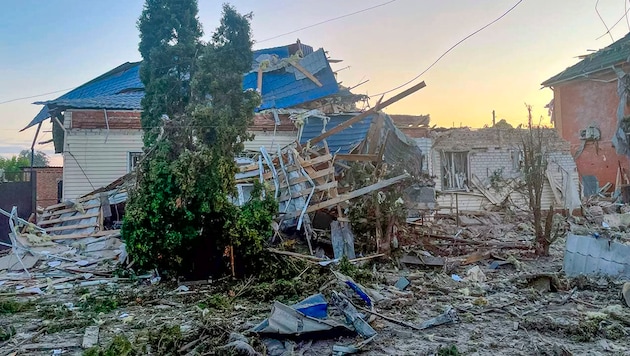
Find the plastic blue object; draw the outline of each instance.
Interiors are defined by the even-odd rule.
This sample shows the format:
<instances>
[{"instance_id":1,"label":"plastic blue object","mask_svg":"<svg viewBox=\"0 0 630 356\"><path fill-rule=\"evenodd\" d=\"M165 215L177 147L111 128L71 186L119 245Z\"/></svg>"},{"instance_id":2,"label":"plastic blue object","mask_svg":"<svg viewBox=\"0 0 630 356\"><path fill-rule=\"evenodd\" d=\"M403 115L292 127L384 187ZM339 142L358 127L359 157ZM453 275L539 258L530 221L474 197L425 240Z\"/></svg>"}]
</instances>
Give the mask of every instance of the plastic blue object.
<instances>
[{"instance_id":1,"label":"plastic blue object","mask_svg":"<svg viewBox=\"0 0 630 356\"><path fill-rule=\"evenodd\" d=\"M462 278L456 274L452 274L452 276L451 276L453 280L458 282L463 280L462 279Z\"/></svg>"},{"instance_id":2,"label":"plastic blue object","mask_svg":"<svg viewBox=\"0 0 630 356\"><path fill-rule=\"evenodd\" d=\"M328 317L327 312L328 302L322 294L317 294L309 297L303 300L298 303L290 307L300 312L305 315L315 318L321 319L325 319Z\"/></svg>"},{"instance_id":3,"label":"plastic blue object","mask_svg":"<svg viewBox=\"0 0 630 356\"><path fill-rule=\"evenodd\" d=\"M407 278L401 276L395 285L396 288L402 291L403 290L407 288L411 283L410 282Z\"/></svg>"},{"instance_id":4,"label":"plastic blue object","mask_svg":"<svg viewBox=\"0 0 630 356\"><path fill-rule=\"evenodd\" d=\"M349 281L344 282L358 294L360 298L364 301L368 307L372 307L372 302L369 296L358 286L354 283Z\"/></svg>"}]
</instances>

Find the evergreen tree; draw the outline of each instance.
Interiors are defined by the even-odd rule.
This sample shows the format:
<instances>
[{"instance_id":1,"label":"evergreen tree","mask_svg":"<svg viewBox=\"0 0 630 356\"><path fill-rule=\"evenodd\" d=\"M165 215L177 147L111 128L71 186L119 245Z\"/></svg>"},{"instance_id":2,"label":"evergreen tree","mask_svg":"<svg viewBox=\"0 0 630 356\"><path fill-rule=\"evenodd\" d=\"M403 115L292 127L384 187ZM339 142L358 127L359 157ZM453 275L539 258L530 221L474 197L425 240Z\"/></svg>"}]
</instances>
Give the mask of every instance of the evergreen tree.
<instances>
[{"instance_id":1,"label":"evergreen tree","mask_svg":"<svg viewBox=\"0 0 630 356\"><path fill-rule=\"evenodd\" d=\"M232 246L245 268L247 259L262 251L262 242L271 235L271 221L278 206L268 194L266 199L254 199L240 209L229 198L235 195L235 174L237 170L233 157L243 149L242 142L249 138L246 130L252 122L254 110L260 103L260 96L254 91L242 91L243 73L250 70L252 59L250 17L238 14L232 7L225 5L221 23L208 45L200 45L201 30L196 19L197 10L195 0L147 0L139 25L141 36L140 50L144 59L141 76L147 90L143 105L143 127L145 134L146 155L137 172L137 186L129 199L122 231L130 255L140 268L159 268L198 278L225 272L227 266L222 255L227 246ZM160 120L167 114L170 120Z\"/></svg>"},{"instance_id":2,"label":"evergreen tree","mask_svg":"<svg viewBox=\"0 0 630 356\"><path fill-rule=\"evenodd\" d=\"M145 87L145 96L142 102L143 111L142 116L142 125L145 132L144 137L145 146L149 147L155 140L158 134L161 118L165 115L172 119L179 117L184 114L190 98L190 79L194 69L194 62L201 45L200 39L203 32L197 16L198 8L196 0L147 0L138 23L140 34L139 50L143 60L140 71L140 77Z\"/></svg>"}]
</instances>

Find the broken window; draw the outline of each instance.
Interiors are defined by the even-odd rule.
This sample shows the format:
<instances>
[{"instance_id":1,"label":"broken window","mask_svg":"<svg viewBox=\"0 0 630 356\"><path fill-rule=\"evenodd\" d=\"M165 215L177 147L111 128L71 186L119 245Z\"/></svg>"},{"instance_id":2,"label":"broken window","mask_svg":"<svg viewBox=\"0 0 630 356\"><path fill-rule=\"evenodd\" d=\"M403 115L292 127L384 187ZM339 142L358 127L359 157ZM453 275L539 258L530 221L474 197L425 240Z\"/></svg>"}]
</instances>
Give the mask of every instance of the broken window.
<instances>
[{"instance_id":1,"label":"broken window","mask_svg":"<svg viewBox=\"0 0 630 356\"><path fill-rule=\"evenodd\" d=\"M442 151L442 190L468 190L468 175L469 171L468 162L468 152L446 152Z\"/></svg>"},{"instance_id":2,"label":"broken window","mask_svg":"<svg viewBox=\"0 0 630 356\"><path fill-rule=\"evenodd\" d=\"M129 152L128 155L129 155L128 160L128 172L130 172L134 170L137 166L140 161L142 154L142 152Z\"/></svg>"},{"instance_id":3,"label":"broken window","mask_svg":"<svg viewBox=\"0 0 630 356\"><path fill-rule=\"evenodd\" d=\"M524 161L524 153L522 149L518 148L511 150L512 170L516 172L520 172L523 167Z\"/></svg>"}]
</instances>

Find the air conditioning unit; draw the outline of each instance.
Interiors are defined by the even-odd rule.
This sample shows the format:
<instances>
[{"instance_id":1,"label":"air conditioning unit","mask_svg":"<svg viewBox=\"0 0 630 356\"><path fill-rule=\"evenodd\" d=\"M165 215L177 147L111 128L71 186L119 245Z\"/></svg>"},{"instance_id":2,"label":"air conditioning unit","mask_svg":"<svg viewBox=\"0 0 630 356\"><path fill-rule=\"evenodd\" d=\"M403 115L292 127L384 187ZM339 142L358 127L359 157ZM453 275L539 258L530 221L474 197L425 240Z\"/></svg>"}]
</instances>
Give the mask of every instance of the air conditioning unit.
<instances>
[{"instance_id":1,"label":"air conditioning unit","mask_svg":"<svg viewBox=\"0 0 630 356\"><path fill-rule=\"evenodd\" d=\"M590 126L585 129L581 130L580 129L579 135L581 140L592 141L596 141L600 140L601 136L601 133L598 127Z\"/></svg>"}]
</instances>

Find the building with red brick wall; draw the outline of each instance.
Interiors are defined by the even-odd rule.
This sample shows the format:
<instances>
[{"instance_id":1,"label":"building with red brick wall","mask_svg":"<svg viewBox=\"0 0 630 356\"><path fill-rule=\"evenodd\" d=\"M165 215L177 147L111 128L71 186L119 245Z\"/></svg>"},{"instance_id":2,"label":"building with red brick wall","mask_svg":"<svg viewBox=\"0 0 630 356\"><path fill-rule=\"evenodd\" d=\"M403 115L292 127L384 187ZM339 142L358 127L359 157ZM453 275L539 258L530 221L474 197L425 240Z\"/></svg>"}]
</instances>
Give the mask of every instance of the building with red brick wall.
<instances>
[{"instance_id":1,"label":"building with red brick wall","mask_svg":"<svg viewBox=\"0 0 630 356\"><path fill-rule=\"evenodd\" d=\"M36 183L36 203L38 207L45 207L59 203L59 184L62 180L63 171L63 167L34 167ZM29 167L23 169L26 172L30 172L31 168Z\"/></svg>"},{"instance_id":2,"label":"building with red brick wall","mask_svg":"<svg viewBox=\"0 0 630 356\"><path fill-rule=\"evenodd\" d=\"M629 108L627 99L630 92L630 75L626 74L630 68L630 33L623 38L609 46L585 57L578 63L542 83L544 87L553 89L554 98L550 106L553 124L562 137L569 142L583 183L585 176L593 176L597 178L599 185L625 183L624 174L630 176L630 164L629 160L630 148L629 140L630 128ZM618 173L621 178L618 182Z\"/></svg>"}]
</instances>

